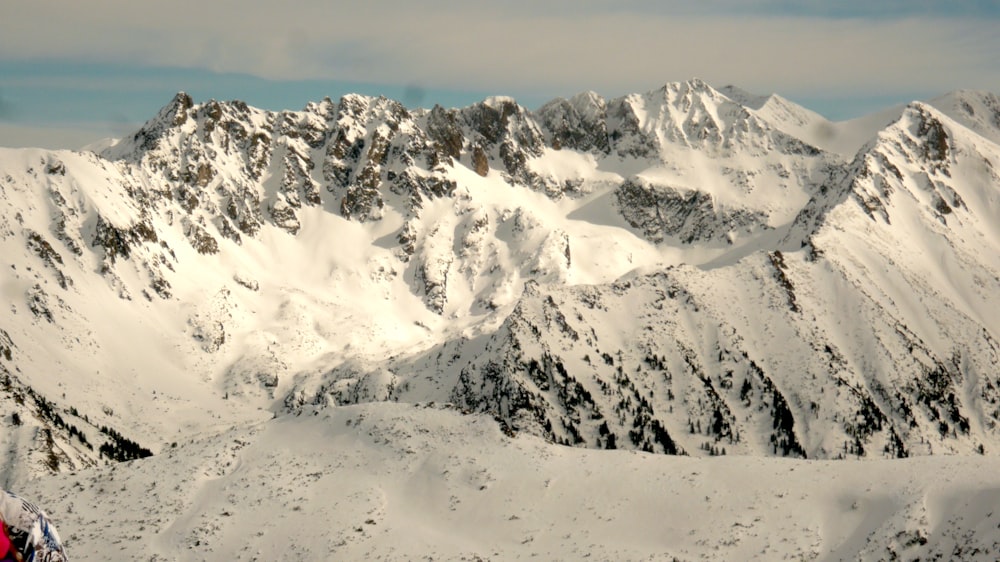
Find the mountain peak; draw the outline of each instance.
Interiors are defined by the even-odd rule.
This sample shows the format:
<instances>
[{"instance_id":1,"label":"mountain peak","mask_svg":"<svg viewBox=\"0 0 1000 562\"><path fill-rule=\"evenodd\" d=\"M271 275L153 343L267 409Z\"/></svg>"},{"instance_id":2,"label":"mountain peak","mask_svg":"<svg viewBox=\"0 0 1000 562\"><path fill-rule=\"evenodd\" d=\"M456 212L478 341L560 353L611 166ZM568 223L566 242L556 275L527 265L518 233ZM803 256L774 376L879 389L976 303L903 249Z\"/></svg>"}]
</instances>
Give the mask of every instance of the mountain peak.
<instances>
[{"instance_id":1,"label":"mountain peak","mask_svg":"<svg viewBox=\"0 0 1000 562\"><path fill-rule=\"evenodd\" d=\"M750 109L760 110L774 95L762 95L751 93L735 85L730 84L718 89L721 93L734 101Z\"/></svg>"},{"instance_id":2,"label":"mountain peak","mask_svg":"<svg viewBox=\"0 0 1000 562\"><path fill-rule=\"evenodd\" d=\"M695 77L690 79L676 82L669 82L664 85L662 89L678 91L716 92L718 92L712 86L700 78Z\"/></svg>"},{"instance_id":3,"label":"mountain peak","mask_svg":"<svg viewBox=\"0 0 1000 562\"><path fill-rule=\"evenodd\" d=\"M895 126L906 131L917 141L913 148L920 148L923 156L935 161L944 161L947 157L949 152L950 126L946 126L945 121L952 121L937 109L925 102L915 101L907 104ZM887 134L895 127L890 127L882 134Z\"/></svg>"},{"instance_id":4,"label":"mountain peak","mask_svg":"<svg viewBox=\"0 0 1000 562\"><path fill-rule=\"evenodd\" d=\"M190 95L184 91L180 91L172 98L171 102L167 104L170 107L189 109L193 106L193 101Z\"/></svg>"},{"instance_id":5,"label":"mountain peak","mask_svg":"<svg viewBox=\"0 0 1000 562\"><path fill-rule=\"evenodd\" d=\"M938 109L949 117L992 142L1000 144L1000 96L992 92L973 90L957 90L927 101L928 104Z\"/></svg>"},{"instance_id":6,"label":"mountain peak","mask_svg":"<svg viewBox=\"0 0 1000 562\"><path fill-rule=\"evenodd\" d=\"M481 103L484 105L495 109L499 109L504 107L515 106L520 107L519 105L513 97L502 95L495 95L485 98Z\"/></svg>"},{"instance_id":7,"label":"mountain peak","mask_svg":"<svg viewBox=\"0 0 1000 562\"><path fill-rule=\"evenodd\" d=\"M578 93L568 100L578 111L585 112L591 112L596 111L600 112L606 110L607 103L604 97L591 90Z\"/></svg>"},{"instance_id":8,"label":"mountain peak","mask_svg":"<svg viewBox=\"0 0 1000 562\"><path fill-rule=\"evenodd\" d=\"M695 102L702 104L715 105L729 101L727 97L704 81L698 78L693 78L689 80L668 83L654 92L647 93L646 97L658 98L662 97L671 103L686 105Z\"/></svg>"}]
</instances>

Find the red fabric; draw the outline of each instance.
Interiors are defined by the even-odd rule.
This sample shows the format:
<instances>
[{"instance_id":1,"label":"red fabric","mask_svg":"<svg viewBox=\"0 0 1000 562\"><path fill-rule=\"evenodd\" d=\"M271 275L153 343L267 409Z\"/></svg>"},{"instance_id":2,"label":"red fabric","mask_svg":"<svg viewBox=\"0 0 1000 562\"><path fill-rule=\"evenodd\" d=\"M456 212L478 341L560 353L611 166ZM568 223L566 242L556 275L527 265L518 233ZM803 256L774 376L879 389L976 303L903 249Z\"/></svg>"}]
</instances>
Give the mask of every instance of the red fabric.
<instances>
[{"instance_id":1,"label":"red fabric","mask_svg":"<svg viewBox=\"0 0 1000 562\"><path fill-rule=\"evenodd\" d=\"M5 523L0 519L0 562L8 560L15 560L12 551L12 546L7 533L7 529Z\"/></svg>"}]
</instances>

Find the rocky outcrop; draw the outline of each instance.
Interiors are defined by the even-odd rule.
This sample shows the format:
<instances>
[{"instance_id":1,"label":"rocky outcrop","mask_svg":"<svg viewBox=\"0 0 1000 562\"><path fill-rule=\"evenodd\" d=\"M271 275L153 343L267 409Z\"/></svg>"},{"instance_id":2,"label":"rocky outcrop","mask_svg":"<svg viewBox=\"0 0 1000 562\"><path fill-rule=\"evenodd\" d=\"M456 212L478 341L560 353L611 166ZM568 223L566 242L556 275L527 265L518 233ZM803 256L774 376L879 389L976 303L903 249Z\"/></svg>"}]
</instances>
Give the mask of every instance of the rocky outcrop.
<instances>
[{"instance_id":1,"label":"rocky outcrop","mask_svg":"<svg viewBox=\"0 0 1000 562\"><path fill-rule=\"evenodd\" d=\"M735 238L748 236L772 228L767 224L768 216L764 213L743 208L727 209L717 203L711 195L703 192L650 184L635 177L622 184L614 193L619 211L631 226L639 230L645 238L657 244L668 238L674 238L685 244L722 241L731 243Z\"/></svg>"},{"instance_id":2,"label":"rocky outcrop","mask_svg":"<svg viewBox=\"0 0 1000 562\"><path fill-rule=\"evenodd\" d=\"M117 226L98 215L96 228L92 246L104 248L105 264L114 264L118 258L128 259L135 247L147 243L157 243L159 238L149 217L126 227Z\"/></svg>"},{"instance_id":3,"label":"rocky outcrop","mask_svg":"<svg viewBox=\"0 0 1000 562\"><path fill-rule=\"evenodd\" d=\"M527 167L527 162L530 158L540 156L544 145L544 136L530 113L510 98L502 97L494 97L460 110L460 117L470 132L472 146L479 150L479 154L488 156L490 160L498 159L510 179L511 183L532 186L539 184L537 178ZM478 174L485 175L482 156L477 156L473 152L473 164Z\"/></svg>"},{"instance_id":4,"label":"rocky outcrop","mask_svg":"<svg viewBox=\"0 0 1000 562\"><path fill-rule=\"evenodd\" d=\"M570 149L587 152L609 153L611 148L609 139L607 105L605 99L593 92L584 92L568 100L560 98L547 103L538 110L539 122L549 135L549 145L556 149Z\"/></svg>"}]
</instances>

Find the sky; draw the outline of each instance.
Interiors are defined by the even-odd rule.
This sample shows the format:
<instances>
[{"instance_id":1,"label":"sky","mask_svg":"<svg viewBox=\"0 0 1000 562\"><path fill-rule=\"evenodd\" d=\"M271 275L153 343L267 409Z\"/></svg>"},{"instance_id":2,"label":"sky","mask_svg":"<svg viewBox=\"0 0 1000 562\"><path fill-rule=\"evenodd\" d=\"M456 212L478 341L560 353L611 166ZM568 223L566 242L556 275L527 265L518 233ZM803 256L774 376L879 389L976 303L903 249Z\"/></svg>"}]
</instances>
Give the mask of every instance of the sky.
<instances>
[{"instance_id":1,"label":"sky","mask_svg":"<svg viewBox=\"0 0 1000 562\"><path fill-rule=\"evenodd\" d=\"M199 101L236 98L266 109L300 109L308 102L352 92L392 97L411 107L465 106L491 95L510 95L532 110L552 98L593 90L608 97L653 90L667 83L698 77L718 87L733 84L757 94L777 93L837 121L958 89L1000 90L1000 0L636 0L507 0L503 2L379 0L368 1L150 0L4 0L0 5L0 146L80 147L93 141L131 133L182 89Z\"/></svg>"}]
</instances>

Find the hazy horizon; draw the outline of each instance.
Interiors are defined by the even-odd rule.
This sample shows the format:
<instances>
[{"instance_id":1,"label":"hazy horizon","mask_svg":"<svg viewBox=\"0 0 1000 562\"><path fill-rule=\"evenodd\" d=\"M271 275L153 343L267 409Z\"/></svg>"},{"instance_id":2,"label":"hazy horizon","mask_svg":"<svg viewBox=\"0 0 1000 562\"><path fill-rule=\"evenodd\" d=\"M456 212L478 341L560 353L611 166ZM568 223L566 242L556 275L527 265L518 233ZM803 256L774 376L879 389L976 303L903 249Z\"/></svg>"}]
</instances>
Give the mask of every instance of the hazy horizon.
<instances>
[{"instance_id":1,"label":"hazy horizon","mask_svg":"<svg viewBox=\"0 0 1000 562\"><path fill-rule=\"evenodd\" d=\"M300 109L306 102L353 92L391 97L409 106L464 106L490 95L510 95L528 108L589 89L611 98L697 77L717 87L733 84L756 94L776 93L836 121L856 117L893 105L962 89L1000 91L1000 37L995 31L1000 15L1000 5L982 0L905 2L790 2L782 0L713 0L692 5L677 1L632 0L627 2L554 0L543 5L519 0L489 7L436 0L418 5L391 0L372 5L335 6L316 0L301 0L292 5L209 3L180 0L168 6L142 5L115 0L89 5L58 1L22 4L0 23L0 146L65 147L132 132L182 89L197 99L240 99L264 109Z\"/></svg>"}]
</instances>

